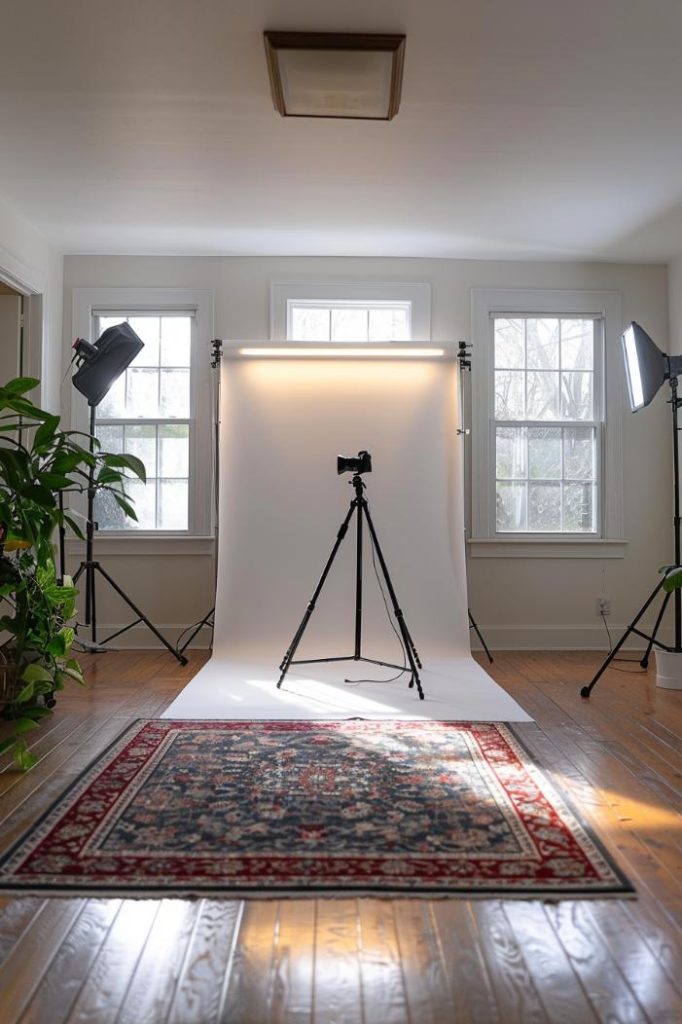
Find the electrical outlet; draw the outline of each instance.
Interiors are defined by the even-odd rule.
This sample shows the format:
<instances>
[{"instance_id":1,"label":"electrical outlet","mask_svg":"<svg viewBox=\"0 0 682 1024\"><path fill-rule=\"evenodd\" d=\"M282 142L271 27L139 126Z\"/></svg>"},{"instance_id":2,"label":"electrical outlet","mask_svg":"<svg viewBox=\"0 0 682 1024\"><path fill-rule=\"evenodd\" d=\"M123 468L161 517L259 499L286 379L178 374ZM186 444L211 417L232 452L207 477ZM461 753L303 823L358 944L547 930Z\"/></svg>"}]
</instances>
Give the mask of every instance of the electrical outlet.
<instances>
[{"instance_id":1,"label":"electrical outlet","mask_svg":"<svg viewBox=\"0 0 682 1024\"><path fill-rule=\"evenodd\" d=\"M611 602L609 598L599 597L596 602L596 610L598 616L609 616L611 613Z\"/></svg>"}]
</instances>

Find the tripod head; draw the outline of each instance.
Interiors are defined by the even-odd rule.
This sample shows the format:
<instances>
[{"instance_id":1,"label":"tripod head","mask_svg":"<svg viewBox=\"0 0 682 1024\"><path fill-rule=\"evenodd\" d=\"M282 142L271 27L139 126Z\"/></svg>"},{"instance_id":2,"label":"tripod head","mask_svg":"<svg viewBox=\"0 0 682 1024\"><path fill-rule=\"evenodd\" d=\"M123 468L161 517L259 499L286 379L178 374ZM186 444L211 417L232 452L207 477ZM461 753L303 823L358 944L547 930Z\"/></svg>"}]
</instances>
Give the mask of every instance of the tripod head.
<instances>
[{"instance_id":1,"label":"tripod head","mask_svg":"<svg viewBox=\"0 0 682 1024\"><path fill-rule=\"evenodd\" d=\"M354 487L357 499L362 498L363 490L367 489L360 473L355 473L348 483Z\"/></svg>"}]
</instances>

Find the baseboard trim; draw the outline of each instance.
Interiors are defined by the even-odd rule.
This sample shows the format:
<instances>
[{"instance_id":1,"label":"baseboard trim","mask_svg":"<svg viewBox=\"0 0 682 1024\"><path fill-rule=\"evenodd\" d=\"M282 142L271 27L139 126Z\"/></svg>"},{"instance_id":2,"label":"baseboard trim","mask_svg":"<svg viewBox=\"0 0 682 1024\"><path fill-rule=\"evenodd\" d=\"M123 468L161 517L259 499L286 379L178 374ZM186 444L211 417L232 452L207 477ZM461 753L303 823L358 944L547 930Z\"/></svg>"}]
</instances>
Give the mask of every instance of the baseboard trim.
<instances>
[{"instance_id":1,"label":"baseboard trim","mask_svg":"<svg viewBox=\"0 0 682 1024\"><path fill-rule=\"evenodd\" d=\"M164 649L162 645L151 631L145 626L140 624L133 627L112 641L110 649L136 650ZM173 646L177 644L182 633L185 632L183 640L187 639L194 627L181 624L164 624L154 622L155 626L168 642ZM210 627L203 625L192 641L191 647L198 649L209 649L212 633ZM123 628L124 624L97 624L97 639L101 640ZM90 631L88 627L81 626L79 632L84 640L90 641Z\"/></svg>"},{"instance_id":2,"label":"baseboard trim","mask_svg":"<svg viewBox=\"0 0 682 1024\"><path fill-rule=\"evenodd\" d=\"M488 647L492 650L587 650L608 651L608 640L603 626L496 626L478 622L478 626ZM112 642L112 649L135 650L163 649L161 645L152 632L143 625L136 625ZM186 630L185 640L192 628L182 624L154 624L172 646L177 643L181 633ZM190 646L199 649L208 649L211 641L211 629L203 625ZM98 638L103 638L122 628L123 624L98 624ZM642 639L634 636L623 647L628 650L642 650L645 645ZM615 644L627 627L627 625L608 625ZM672 643L672 629L660 629L659 637L663 643ZM473 630L471 634L472 650L483 650ZM89 640L89 630L81 627L81 636ZM653 623L641 626L643 631L652 630Z\"/></svg>"},{"instance_id":3,"label":"baseboard trim","mask_svg":"<svg viewBox=\"0 0 682 1024\"><path fill-rule=\"evenodd\" d=\"M478 626L487 645L492 650L591 650L608 651L609 647L608 637L603 625L587 626L545 626L531 625L509 626L490 625L478 622ZM643 650L646 643L637 636L631 636L623 647L627 650ZM612 641L615 644L628 627L624 624L609 624ZM672 643L672 631L667 628L658 631L662 643ZM483 650L473 629L471 635L472 650ZM653 623L640 626L644 632L653 630Z\"/></svg>"}]
</instances>

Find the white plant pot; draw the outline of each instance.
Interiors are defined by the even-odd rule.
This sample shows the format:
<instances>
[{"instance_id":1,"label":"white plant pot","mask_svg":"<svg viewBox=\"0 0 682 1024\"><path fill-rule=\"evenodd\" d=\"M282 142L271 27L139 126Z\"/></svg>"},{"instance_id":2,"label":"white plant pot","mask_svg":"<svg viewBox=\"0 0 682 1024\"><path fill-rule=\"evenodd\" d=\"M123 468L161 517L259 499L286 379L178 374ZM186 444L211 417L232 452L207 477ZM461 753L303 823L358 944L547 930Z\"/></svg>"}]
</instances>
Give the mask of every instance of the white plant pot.
<instances>
[{"instance_id":1,"label":"white plant pot","mask_svg":"<svg viewBox=\"0 0 682 1024\"><path fill-rule=\"evenodd\" d=\"M656 663L656 682L659 687L670 689L677 689L682 690L682 652L670 651L670 652L657 649L655 653Z\"/></svg>"}]
</instances>

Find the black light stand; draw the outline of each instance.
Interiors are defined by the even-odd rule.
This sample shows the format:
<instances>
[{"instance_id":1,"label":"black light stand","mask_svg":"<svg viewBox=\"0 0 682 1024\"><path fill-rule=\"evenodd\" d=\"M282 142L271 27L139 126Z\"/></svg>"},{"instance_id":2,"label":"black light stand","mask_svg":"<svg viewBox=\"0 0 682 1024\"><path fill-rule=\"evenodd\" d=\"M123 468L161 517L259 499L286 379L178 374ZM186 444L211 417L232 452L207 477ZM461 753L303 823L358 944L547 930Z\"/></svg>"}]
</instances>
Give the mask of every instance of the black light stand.
<instances>
[{"instance_id":1,"label":"black light stand","mask_svg":"<svg viewBox=\"0 0 682 1024\"><path fill-rule=\"evenodd\" d=\"M471 372L471 346L464 341L458 342L458 350L457 357L460 369L460 381L462 381L464 370ZM486 644L482 634L474 618L470 609L468 609L469 630L473 629L477 636L485 652L490 664L492 664L494 660ZM463 449L465 444L466 438L470 433L469 429L462 426L457 429L457 434L463 438ZM464 451L463 453L463 464L464 462Z\"/></svg>"},{"instance_id":2,"label":"black light stand","mask_svg":"<svg viewBox=\"0 0 682 1024\"><path fill-rule=\"evenodd\" d=\"M94 536L97 526L94 516L94 503L96 492L94 485L94 466L90 466L89 483L87 491L86 556L79 566L73 578L74 585L85 573L85 626L90 628L91 641L84 644L97 653L107 649L105 645L140 623L144 624L173 656L184 666L188 660L180 653L176 651L149 619L135 604L124 591L94 557ZM99 573L112 588L137 616L134 621L111 634L101 641L97 640L96 593L96 577ZM90 404L90 453L94 454L96 406ZM84 643L79 636L80 643Z\"/></svg>"},{"instance_id":3,"label":"black light stand","mask_svg":"<svg viewBox=\"0 0 682 1024\"><path fill-rule=\"evenodd\" d=\"M367 523L373 548L377 556L392 604L394 614L402 639L411 674L409 687L416 685L420 701L425 699L418 672L422 666L397 599L369 510L368 502L363 492L366 488L359 473L355 473L350 482L355 491L355 496L351 501L349 510L338 532L334 546L299 626L289 646L279 667L281 672L276 688L280 688L291 665L353 661L360 661L405 671L407 667L362 656L362 610L363 588L362 566L363 552L363 519ZM294 657L341 544L347 532L351 519L356 512L356 584L354 653L347 656L294 660Z\"/></svg>"},{"instance_id":4,"label":"black light stand","mask_svg":"<svg viewBox=\"0 0 682 1024\"><path fill-rule=\"evenodd\" d=\"M672 595L667 591L660 606L651 634L638 629L638 624L644 614L664 587L669 576L681 569L680 530L680 483L678 411L682 403L678 395L678 373L682 372L682 356L669 356L657 350L651 340L637 324L632 324L623 337L631 405L634 413L647 405L666 379L670 385L671 393L669 401L672 413L673 441L673 491L674 511L673 522L675 538L675 565L668 566L661 578L635 616L627 630L609 653L589 684L581 689L581 697L589 697L600 678L632 633L646 641L646 649L640 663L644 670L648 665L652 647L658 647L663 650L682 652L682 593L679 587L675 587L675 643L672 647L655 639ZM634 387L631 377L636 374Z\"/></svg>"},{"instance_id":5,"label":"black light stand","mask_svg":"<svg viewBox=\"0 0 682 1024\"><path fill-rule=\"evenodd\" d=\"M219 470L221 395L221 365L223 340L214 338L211 342L212 354L210 366L215 371L214 398L214 492L215 552L215 578L214 582L217 586L217 568L219 521ZM188 637L177 649L178 653L182 654L205 625L211 629L211 642L209 647L212 651L215 632L215 605L192 627Z\"/></svg>"}]
</instances>

